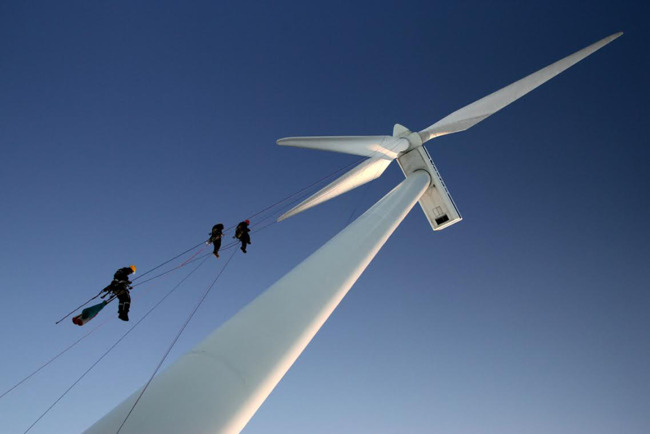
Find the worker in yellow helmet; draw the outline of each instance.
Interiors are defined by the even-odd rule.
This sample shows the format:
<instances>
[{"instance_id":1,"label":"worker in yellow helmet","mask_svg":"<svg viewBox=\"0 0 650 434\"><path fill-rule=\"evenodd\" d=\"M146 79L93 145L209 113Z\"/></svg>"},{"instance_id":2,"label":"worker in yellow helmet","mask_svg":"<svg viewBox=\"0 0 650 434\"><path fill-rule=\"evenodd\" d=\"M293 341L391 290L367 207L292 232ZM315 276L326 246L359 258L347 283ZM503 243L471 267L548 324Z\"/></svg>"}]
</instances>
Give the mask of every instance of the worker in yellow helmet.
<instances>
[{"instance_id":1,"label":"worker in yellow helmet","mask_svg":"<svg viewBox=\"0 0 650 434\"><path fill-rule=\"evenodd\" d=\"M136 269L135 265L131 265L131 266L118 269L114 274L114 278L110 285L103 289L104 291L113 293L119 299L118 316L122 321L129 321L128 315L131 299L129 291L132 289L131 282L128 277L130 275L135 273Z\"/></svg>"}]
</instances>

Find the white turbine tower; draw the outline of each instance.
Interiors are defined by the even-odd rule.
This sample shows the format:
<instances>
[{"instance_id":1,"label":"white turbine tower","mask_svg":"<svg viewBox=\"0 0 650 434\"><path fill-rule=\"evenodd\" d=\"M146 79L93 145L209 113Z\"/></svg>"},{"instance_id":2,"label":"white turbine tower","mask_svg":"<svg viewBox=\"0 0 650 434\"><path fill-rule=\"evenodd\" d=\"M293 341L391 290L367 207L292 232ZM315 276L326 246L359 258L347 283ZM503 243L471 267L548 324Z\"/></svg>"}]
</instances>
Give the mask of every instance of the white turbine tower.
<instances>
[{"instance_id":1,"label":"white turbine tower","mask_svg":"<svg viewBox=\"0 0 650 434\"><path fill-rule=\"evenodd\" d=\"M281 145L341 152L365 156L369 158L282 216L280 221L379 177L395 158L407 178L342 231L277 282L152 381L139 403L122 428L120 433L235 433L240 432L337 306L386 241L415 204L419 202L433 229L441 230L462 219L431 159L422 144L438 136L465 130L486 118L596 51L621 35L617 33L601 40L459 110L416 134L396 124L392 136L312 137L285 138L277 141ZM116 433L139 395L138 391L88 429L88 433Z\"/></svg>"}]
</instances>

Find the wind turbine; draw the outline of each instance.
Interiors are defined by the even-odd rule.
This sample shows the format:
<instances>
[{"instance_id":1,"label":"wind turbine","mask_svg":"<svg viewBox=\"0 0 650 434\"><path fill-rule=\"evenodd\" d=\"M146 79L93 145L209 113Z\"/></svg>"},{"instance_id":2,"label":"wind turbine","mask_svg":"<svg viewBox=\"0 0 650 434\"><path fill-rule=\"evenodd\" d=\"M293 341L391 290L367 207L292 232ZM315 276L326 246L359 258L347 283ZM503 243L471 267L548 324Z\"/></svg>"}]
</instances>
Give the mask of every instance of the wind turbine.
<instances>
[{"instance_id":1,"label":"wind turbine","mask_svg":"<svg viewBox=\"0 0 650 434\"><path fill-rule=\"evenodd\" d=\"M616 33L456 111L419 132L412 132L400 125L395 125L392 136L293 137L278 140L278 145L326 150L365 156L366 160L283 215L280 221L379 177L393 160L397 160L406 178L362 215L278 281L152 381L120 433L236 433L241 431L321 327L393 232L418 201L434 230L440 230L459 222L462 218L423 144L436 137L465 130L485 119L617 38L623 33ZM141 391L137 391L88 429L87 433L117 432Z\"/></svg>"}]
</instances>

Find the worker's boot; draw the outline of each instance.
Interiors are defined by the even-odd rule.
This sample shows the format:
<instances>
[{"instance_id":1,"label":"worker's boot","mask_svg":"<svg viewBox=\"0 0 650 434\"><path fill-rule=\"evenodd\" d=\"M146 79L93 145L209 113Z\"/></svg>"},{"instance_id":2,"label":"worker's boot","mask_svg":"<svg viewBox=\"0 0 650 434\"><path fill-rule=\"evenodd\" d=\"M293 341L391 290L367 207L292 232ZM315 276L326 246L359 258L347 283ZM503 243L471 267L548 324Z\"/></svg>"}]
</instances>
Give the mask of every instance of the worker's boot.
<instances>
[{"instance_id":1,"label":"worker's boot","mask_svg":"<svg viewBox=\"0 0 650 434\"><path fill-rule=\"evenodd\" d=\"M129 305L131 303L125 302L121 302L120 304L119 302L118 313L118 318L124 321L129 321L128 315Z\"/></svg>"}]
</instances>

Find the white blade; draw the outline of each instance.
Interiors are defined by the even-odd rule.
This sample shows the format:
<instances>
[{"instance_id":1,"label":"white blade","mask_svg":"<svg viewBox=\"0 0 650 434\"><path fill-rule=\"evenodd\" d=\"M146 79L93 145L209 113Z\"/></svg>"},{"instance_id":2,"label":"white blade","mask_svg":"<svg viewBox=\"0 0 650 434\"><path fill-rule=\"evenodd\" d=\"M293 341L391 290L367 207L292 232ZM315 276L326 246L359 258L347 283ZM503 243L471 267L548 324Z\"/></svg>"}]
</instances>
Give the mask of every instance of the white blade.
<instances>
[{"instance_id":1,"label":"white blade","mask_svg":"<svg viewBox=\"0 0 650 434\"><path fill-rule=\"evenodd\" d=\"M292 137L279 139L277 142L278 145L331 151L370 157L382 156L391 160L396 158L399 152L409 147L406 141L390 136L316 136L312 137Z\"/></svg>"},{"instance_id":2,"label":"white blade","mask_svg":"<svg viewBox=\"0 0 650 434\"><path fill-rule=\"evenodd\" d=\"M435 137L466 130L496 112L515 101L534 89L575 64L622 35L622 31L603 39L538 71L454 112L446 117L420 132L423 143Z\"/></svg>"},{"instance_id":3,"label":"white blade","mask_svg":"<svg viewBox=\"0 0 650 434\"><path fill-rule=\"evenodd\" d=\"M374 157L363 162L334 181L278 218L278 222L299 213L319 204L360 186L377 178L384 172L392 160L385 159L378 157Z\"/></svg>"}]
</instances>

